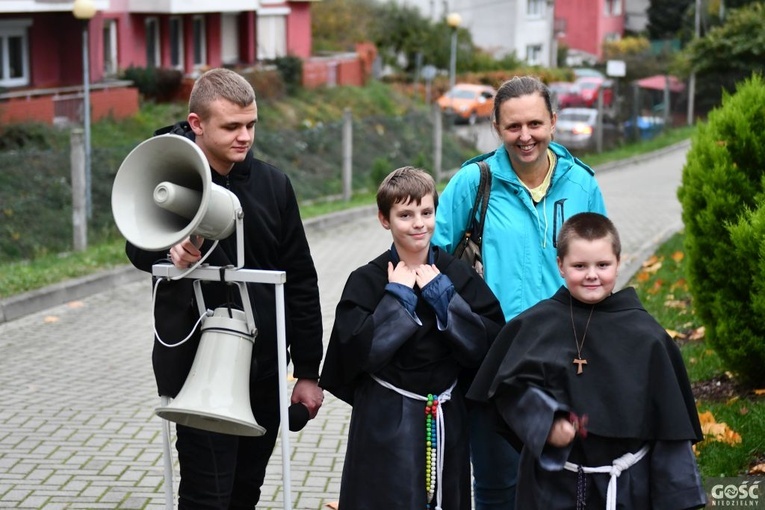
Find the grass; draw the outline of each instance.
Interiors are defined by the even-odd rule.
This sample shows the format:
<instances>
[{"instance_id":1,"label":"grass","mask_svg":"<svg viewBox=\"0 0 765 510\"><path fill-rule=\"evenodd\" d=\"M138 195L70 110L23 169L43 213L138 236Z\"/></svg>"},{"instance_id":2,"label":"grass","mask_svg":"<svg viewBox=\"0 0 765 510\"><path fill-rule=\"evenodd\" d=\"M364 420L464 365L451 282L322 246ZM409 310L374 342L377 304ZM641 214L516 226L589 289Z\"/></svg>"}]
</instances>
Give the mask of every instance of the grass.
<instances>
[{"instance_id":1,"label":"grass","mask_svg":"<svg viewBox=\"0 0 765 510\"><path fill-rule=\"evenodd\" d=\"M729 377L720 358L704 341L704 329L693 311L693 303L684 275L683 232L671 238L647 261L629 284L635 287L646 308L670 333L680 345L690 380L694 383ZM765 452L765 400L747 395L737 395L722 401L700 398L696 400L703 426L709 427L704 440L696 446L699 464L703 477L739 476L747 474L754 465L762 463Z\"/></svg>"},{"instance_id":2,"label":"grass","mask_svg":"<svg viewBox=\"0 0 765 510\"><path fill-rule=\"evenodd\" d=\"M70 279L121 266L128 263L124 250L124 240L114 239L104 243L88 247L85 251L46 255L27 261L0 264L0 299L34 290ZM585 160L592 166L633 156L668 146L691 136L692 128L682 128L669 131L648 142L644 142L623 147L617 150L597 155L588 155ZM122 123L125 130L136 136L142 133L150 133L149 125L155 127L165 122L169 123L183 112L177 105L161 105L147 104L135 118ZM359 206L374 204L374 192L355 195L347 202L340 200L315 201L301 205L301 216L306 219ZM120 123L110 120L94 125L94 140L102 136L106 139L116 136L120 131ZM293 109L303 113L309 108L299 100ZM333 114L342 115L342 108L335 106Z\"/></svg>"}]
</instances>

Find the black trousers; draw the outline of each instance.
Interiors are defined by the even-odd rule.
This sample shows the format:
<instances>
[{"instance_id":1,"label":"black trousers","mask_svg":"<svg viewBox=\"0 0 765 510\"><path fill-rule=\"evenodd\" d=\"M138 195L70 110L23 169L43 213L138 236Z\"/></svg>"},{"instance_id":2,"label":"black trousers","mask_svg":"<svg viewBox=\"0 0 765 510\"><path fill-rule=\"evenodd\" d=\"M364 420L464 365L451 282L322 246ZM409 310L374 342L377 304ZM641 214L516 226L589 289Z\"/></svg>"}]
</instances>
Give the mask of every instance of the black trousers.
<instances>
[{"instance_id":1,"label":"black trousers","mask_svg":"<svg viewBox=\"0 0 765 510\"><path fill-rule=\"evenodd\" d=\"M259 500L267 466L277 438L279 424L278 375L252 384L250 398L254 417L258 424L266 428L265 435L257 437L244 437L205 431L181 425L176 426L177 438L176 445L180 467L179 510L253 510Z\"/></svg>"}]
</instances>

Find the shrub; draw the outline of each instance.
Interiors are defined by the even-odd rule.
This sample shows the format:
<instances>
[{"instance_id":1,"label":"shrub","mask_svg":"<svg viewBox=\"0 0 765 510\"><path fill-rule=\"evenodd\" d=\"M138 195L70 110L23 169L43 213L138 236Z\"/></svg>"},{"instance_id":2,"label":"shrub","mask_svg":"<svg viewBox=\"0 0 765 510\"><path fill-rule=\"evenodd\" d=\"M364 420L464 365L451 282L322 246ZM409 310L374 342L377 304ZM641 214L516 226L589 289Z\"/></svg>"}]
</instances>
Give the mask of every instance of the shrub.
<instances>
[{"instance_id":1,"label":"shrub","mask_svg":"<svg viewBox=\"0 0 765 510\"><path fill-rule=\"evenodd\" d=\"M159 101L169 101L173 99L179 91L183 78L183 74L180 70L163 68L145 67L137 67L131 66L123 71L122 78L133 82L144 98Z\"/></svg>"},{"instance_id":2,"label":"shrub","mask_svg":"<svg viewBox=\"0 0 765 510\"><path fill-rule=\"evenodd\" d=\"M692 140L678 193L683 209L682 215L686 230L685 247L688 264L688 281L694 301L695 309L705 326L708 340L728 367L748 383L757 384L765 383L765 373L761 370L765 361L765 322L763 318L765 295L765 228L764 213L765 199L762 171L765 165L765 84L761 76L755 75L738 86L736 94L724 96L722 107L710 113L708 123L700 125Z\"/></svg>"},{"instance_id":3,"label":"shrub","mask_svg":"<svg viewBox=\"0 0 765 510\"><path fill-rule=\"evenodd\" d=\"M301 59L299 57L291 56L287 56L285 57L280 57L273 60L273 64L275 65L279 72L286 88L287 93L292 95L301 87L302 83L303 64Z\"/></svg>"}]
</instances>

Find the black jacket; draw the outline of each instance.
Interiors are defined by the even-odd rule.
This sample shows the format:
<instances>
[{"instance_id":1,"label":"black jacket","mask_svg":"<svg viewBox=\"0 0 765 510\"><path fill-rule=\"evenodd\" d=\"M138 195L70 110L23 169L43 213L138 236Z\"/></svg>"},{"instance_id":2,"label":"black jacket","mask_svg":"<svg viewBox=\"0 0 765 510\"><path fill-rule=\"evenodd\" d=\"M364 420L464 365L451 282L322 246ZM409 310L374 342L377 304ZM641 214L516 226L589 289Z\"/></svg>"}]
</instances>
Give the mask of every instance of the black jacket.
<instances>
[{"instance_id":1,"label":"black jacket","mask_svg":"<svg viewBox=\"0 0 765 510\"><path fill-rule=\"evenodd\" d=\"M235 164L227 177L211 170L212 182L233 192L240 201L244 215L244 268L286 271L285 300L287 342L296 378L318 378L323 350L321 312L316 271L304 231L294 190L288 177L275 167L255 158L250 150L243 162ZM254 380L278 374L274 285L267 284L247 284L258 332L252 356L257 360L257 368L250 376ZM153 361L159 394L174 397L182 386L193 360L196 344L191 341L186 349L173 349L162 346L155 339ZM185 312L193 320L198 314L190 296L190 280L160 284L155 311L158 330L164 341L166 333L174 335L169 341L179 341L190 328L172 333L173 325L167 324L163 333L162 322L172 321L167 310ZM239 291L223 283L205 282L202 286L206 309L214 309L230 300L240 301ZM166 252L152 252L140 249L127 242L126 252L134 267L151 273L152 264L166 260ZM221 266L236 262L236 232L223 240L205 262L215 266ZM186 122L160 130L156 134L173 133L195 138ZM203 254L211 248L212 242L206 239L202 247Z\"/></svg>"}]
</instances>

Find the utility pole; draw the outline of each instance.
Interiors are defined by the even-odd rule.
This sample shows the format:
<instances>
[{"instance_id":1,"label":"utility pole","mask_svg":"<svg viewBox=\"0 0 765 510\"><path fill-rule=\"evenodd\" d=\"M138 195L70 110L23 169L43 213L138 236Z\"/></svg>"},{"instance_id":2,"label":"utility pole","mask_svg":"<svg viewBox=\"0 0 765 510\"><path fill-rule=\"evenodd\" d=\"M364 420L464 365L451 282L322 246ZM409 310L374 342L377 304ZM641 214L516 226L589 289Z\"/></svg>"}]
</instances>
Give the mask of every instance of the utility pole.
<instances>
[{"instance_id":1,"label":"utility pole","mask_svg":"<svg viewBox=\"0 0 765 510\"><path fill-rule=\"evenodd\" d=\"M690 127L694 122L694 110L695 94L696 74L694 69L690 76L688 92L688 102L687 123ZM695 38L700 37L701 9L701 0L696 0L695 5Z\"/></svg>"}]
</instances>

